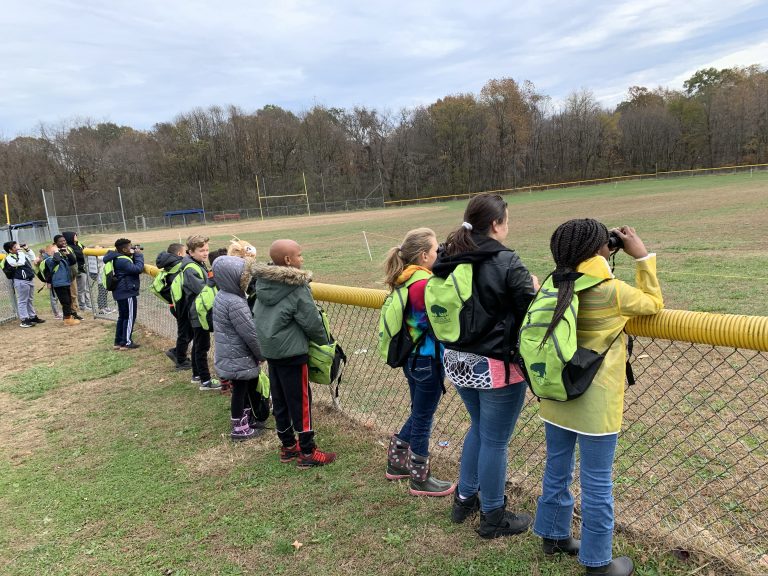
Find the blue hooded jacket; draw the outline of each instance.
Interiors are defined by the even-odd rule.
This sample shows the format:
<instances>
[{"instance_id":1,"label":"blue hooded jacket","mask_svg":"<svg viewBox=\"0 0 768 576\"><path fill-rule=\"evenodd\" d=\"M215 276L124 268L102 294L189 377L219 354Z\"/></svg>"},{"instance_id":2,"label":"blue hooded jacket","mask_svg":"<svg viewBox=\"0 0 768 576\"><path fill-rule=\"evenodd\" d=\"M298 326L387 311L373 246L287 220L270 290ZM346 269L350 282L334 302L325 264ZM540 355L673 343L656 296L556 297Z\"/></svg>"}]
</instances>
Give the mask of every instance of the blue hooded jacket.
<instances>
[{"instance_id":1,"label":"blue hooded jacket","mask_svg":"<svg viewBox=\"0 0 768 576\"><path fill-rule=\"evenodd\" d=\"M58 252L54 256L46 255L45 257L44 264L47 269L47 274L50 274L50 282L52 287L63 287L71 285L70 264L67 258L61 258Z\"/></svg>"},{"instance_id":2,"label":"blue hooded jacket","mask_svg":"<svg viewBox=\"0 0 768 576\"><path fill-rule=\"evenodd\" d=\"M103 258L104 265L113 260L114 264L115 275L117 279L117 286L113 292L113 296L115 300L122 300L138 296L140 289L141 280L140 276L144 269L144 257L142 253L137 251L131 258L120 258L123 254L110 250Z\"/></svg>"}]
</instances>

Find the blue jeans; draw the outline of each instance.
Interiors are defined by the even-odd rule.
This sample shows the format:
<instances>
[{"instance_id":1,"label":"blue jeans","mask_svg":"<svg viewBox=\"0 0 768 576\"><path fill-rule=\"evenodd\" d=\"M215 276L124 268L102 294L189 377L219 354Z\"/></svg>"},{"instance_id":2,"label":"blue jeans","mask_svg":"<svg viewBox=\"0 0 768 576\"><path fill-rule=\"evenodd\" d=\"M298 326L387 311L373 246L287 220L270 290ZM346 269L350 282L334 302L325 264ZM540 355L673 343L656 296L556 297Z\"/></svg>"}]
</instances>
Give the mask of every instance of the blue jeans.
<instances>
[{"instance_id":1,"label":"blue jeans","mask_svg":"<svg viewBox=\"0 0 768 576\"><path fill-rule=\"evenodd\" d=\"M440 359L427 356L418 356L409 360L403 370L409 384L411 403L411 413L397 436L402 440L409 443L412 453L425 457L429 456L429 442L434 414L443 393L444 370Z\"/></svg>"},{"instance_id":2,"label":"blue jeans","mask_svg":"<svg viewBox=\"0 0 768 576\"><path fill-rule=\"evenodd\" d=\"M469 497L481 492L481 510L486 513L503 506L506 476L508 444L523 404L526 392L525 382L494 389L479 389L460 387L456 388L471 417L471 425L465 437L460 463L460 472L458 490L461 497Z\"/></svg>"},{"instance_id":3,"label":"blue jeans","mask_svg":"<svg viewBox=\"0 0 768 576\"><path fill-rule=\"evenodd\" d=\"M538 536L551 539L565 539L570 537L574 500L569 488L572 481L575 461L575 444L578 439L580 452L580 476L582 507L581 545L579 555L580 564L593 567L606 565L612 561L612 542L614 523L614 514L612 486L612 467L617 441L617 434L598 436L585 435L570 431L545 422L545 428L547 455L543 483L542 495L539 499L533 530Z\"/></svg>"}]
</instances>

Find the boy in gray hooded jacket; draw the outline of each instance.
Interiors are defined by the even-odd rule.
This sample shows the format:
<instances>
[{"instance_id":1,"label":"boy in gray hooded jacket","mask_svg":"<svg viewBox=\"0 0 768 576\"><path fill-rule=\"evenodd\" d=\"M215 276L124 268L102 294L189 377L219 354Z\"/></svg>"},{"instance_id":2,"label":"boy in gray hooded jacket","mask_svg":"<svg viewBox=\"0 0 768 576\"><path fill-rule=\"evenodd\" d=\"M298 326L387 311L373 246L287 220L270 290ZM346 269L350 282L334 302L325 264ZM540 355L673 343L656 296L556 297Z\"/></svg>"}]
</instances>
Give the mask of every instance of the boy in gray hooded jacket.
<instances>
[{"instance_id":1,"label":"boy in gray hooded jacket","mask_svg":"<svg viewBox=\"0 0 768 576\"><path fill-rule=\"evenodd\" d=\"M312 425L311 394L308 378L308 340L321 344L328 344L324 327L310 290L311 272L302 270L303 260L301 246L293 240L276 240L270 247L271 265L252 261L247 264L255 281L256 300L253 309L254 320L262 352L268 360L273 410L278 436L282 443L280 461L284 463L295 461L300 469L333 463L337 455L316 449Z\"/></svg>"}]
</instances>

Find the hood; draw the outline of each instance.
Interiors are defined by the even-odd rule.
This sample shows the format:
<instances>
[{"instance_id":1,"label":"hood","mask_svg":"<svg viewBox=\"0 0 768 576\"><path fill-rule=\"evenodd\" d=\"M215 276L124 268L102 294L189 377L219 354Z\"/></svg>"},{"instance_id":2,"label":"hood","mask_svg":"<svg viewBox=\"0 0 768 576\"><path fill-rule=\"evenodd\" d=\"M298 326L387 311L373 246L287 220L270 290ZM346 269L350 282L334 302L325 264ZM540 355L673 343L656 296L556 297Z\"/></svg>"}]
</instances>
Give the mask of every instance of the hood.
<instances>
[{"instance_id":1,"label":"hood","mask_svg":"<svg viewBox=\"0 0 768 576\"><path fill-rule=\"evenodd\" d=\"M446 256L440 253L432 269L434 275L445 279L459 264L468 263L473 264L482 262L501 252L507 251L512 252L512 250L491 237L472 233L472 239L477 246L476 250L452 256Z\"/></svg>"},{"instance_id":2,"label":"hood","mask_svg":"<svg viewBox=\"0 0 768 576\"><path fill-rule=\"evenodd\" d=\"M313 280L311 271L253 261L247 261L246 267L255 281L255 291L257 299L267 305L274 305L301 286L306 286Z\"/></svg>"},{"instance_id":3,"label":"hood","mask_svg":"<svg viewBox=\"0 0 768 576\"><path fill-rule=\"evenodd\" d=\"M577 267L577 272L581 273L587 276L601 280L611 279L615 277L611 271L609 262L602 255L596 255L580 263Z\"/></svg>"},{"instance_id":4,"label":"hood","mask_svg":"<svg viewBox=\"0 0 768 576\"><path fill-rule=\"evenodd\" d=\"M159 254L156 259L156 267L163 269L169 269L178 263L182 261L182 257L164 251Z\"/></svg>"},{"instance_id":5,"label":"hood","mask_svg":"<svg viewBox=\"0 0 768 576\"><path fill-rule=\"evenodd\" d=\"M66 240L68 245L68 246L73 247L76 245L74 240L75 232L71 232L67 231L69 232L62 232L62 234Z\"/></svg>"},{"instance_id":6,"label":"hood","mask_svg":"<svg viewBox=\"0 0 768 576\"><path fill-rule=\"evenodd\" d=\"M213 264L213 272L217 287L222 291L243 296L245 292L242 287L243 277L247 275L250 282L250 273L245 272L245 262L242 258L231 256L221 256L216 258Z\"/></svg>"},{"instance_id":7,"label":"hood","mask_svg":"<svg viewBox=\"0 0 768 576\"><path fill-rule=\"evenodd\" d=\"M395 282L398 286L405 283L418 271L423 271L431 275L432 271L422 266L414 265L408 265L398 277Z\"/></svg>"},{"instance_id":8,"label":"hood","mask_svg":"<svg viewBox=\"0 0 768 576\"><path fill-rule=\"evenodd\" d=\"M103 262L106 263L119 257L121 254L113 250L109 250L103 257Z\"/></svg>"}]
</instances>

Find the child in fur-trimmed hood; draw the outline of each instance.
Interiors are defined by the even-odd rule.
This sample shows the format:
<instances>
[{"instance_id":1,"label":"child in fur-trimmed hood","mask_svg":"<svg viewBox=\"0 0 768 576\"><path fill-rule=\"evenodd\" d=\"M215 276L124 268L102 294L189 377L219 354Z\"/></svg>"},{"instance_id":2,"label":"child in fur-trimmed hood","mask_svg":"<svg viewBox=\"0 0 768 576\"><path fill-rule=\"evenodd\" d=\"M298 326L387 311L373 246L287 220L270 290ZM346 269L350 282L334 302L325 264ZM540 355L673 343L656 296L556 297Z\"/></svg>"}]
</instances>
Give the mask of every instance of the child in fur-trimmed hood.
<instances>
[{"instance_id":1,"label":"child in fur-trimmed hood","mask_svg":"<svg viewBox=\"0 0 768 576\"><path fill-rule=\"evenodd\" d=\"M255 280L256 300L252 310L262 353L268 361L274 414L278 436L282 443L280 458L284 464L296 460L298 467L305 468L329 464L335 460L336 454L323 452L316 448L312 423L311 394L308 378L308 349L310 340L319 344L328 344L324 327L310 290L311 272L302 270L303 258L301 246L293 240L276 240L270 247L271 264L263 264L250 259L245 262Z\"/></svg>"}]
</instances>

